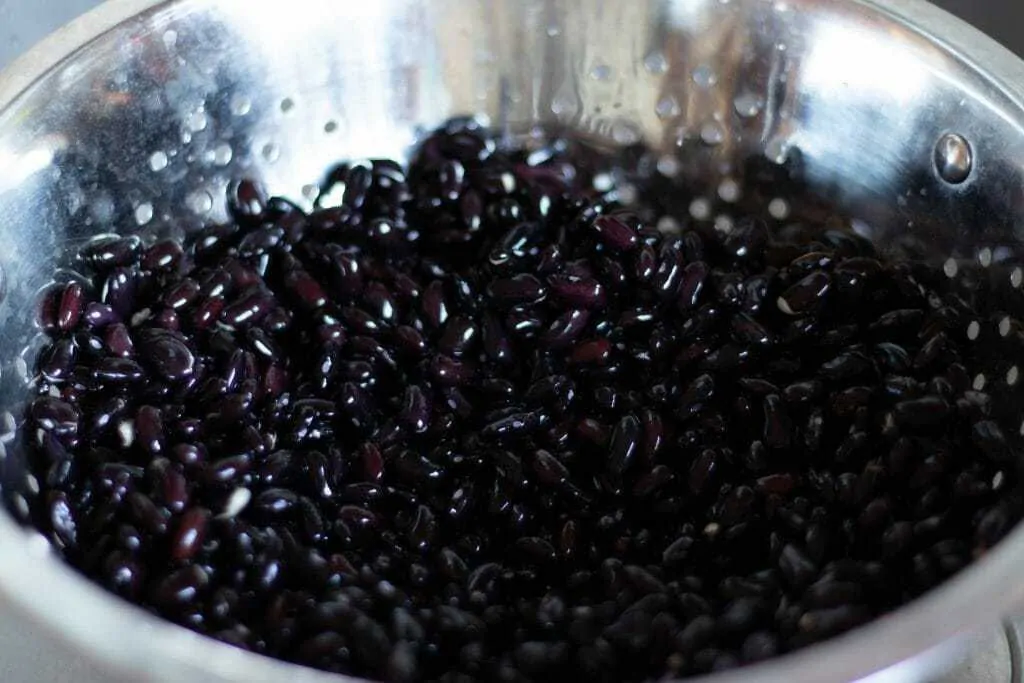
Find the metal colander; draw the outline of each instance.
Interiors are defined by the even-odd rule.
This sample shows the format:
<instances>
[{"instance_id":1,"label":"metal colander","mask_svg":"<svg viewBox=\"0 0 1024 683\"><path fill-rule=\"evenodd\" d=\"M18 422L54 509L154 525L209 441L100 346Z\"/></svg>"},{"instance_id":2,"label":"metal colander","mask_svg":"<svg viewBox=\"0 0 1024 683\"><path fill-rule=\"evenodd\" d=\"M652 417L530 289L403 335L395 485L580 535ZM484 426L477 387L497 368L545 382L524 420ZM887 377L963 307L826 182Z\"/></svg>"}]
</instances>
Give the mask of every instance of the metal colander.
<instances>
[{"instance_id":1,"label":"metal colander","mask_svg":"<svg viewBox=\"0 0 1024 683\"><path fill-rule=\"evenodd\" d=\"M452 0L294 0L285 4L233 0L116 0L87 15L29 53L0 78L0 265L6 297L1 305L0 442L8 443L37 346L31 313L35 293L80 241L103 232L138 232L151 238L183 235L207 222L225 218L222 197L231 179L259 176L272 190L310 206L324 171L341 157L403 156L421 131L454 114L478 113L513 136L537 126L569 127L608 144L646 144L656 171L696 191L678 197L683 210L728 232L734 213L761 207L773 221L852 214L855 229L890 249L941 262L948 278L981 270L1019 290L1024 281L1021 224L1024 211L1024 65L993 42L948 15L917 0ZM56 654L82 652L113 680L326 681L338 678L231 649L146 615L80 578L54 557L43 539L0 513L0 604L44 626ZM957 654L955 637L1024 604L1024 582L1018 577L1024 537L1018 530L995 551L933 593L890 616L823 645L720 678L724 680L844 681L877 672L879 682L921 680ZM13 451L0 453L6 502L17 512L38 487ZM1004 374L975 381L1016 381L1017 365L1009 357Z\"/></svg>"}]
</instances>

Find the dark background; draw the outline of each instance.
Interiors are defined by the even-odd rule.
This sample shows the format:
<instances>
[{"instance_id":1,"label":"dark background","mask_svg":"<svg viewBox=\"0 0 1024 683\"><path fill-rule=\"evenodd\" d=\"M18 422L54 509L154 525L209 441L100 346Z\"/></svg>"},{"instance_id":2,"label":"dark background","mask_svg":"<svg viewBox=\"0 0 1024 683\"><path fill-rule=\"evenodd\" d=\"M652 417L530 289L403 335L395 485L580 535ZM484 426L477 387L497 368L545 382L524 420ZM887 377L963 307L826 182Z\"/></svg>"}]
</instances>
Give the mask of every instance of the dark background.
<instances>
[{"instance_id":1,"label":"dark background","mask_svg":"<svg viewBox=\"0 0 1024 683\"><path fill-rule=\"evenodd\" d=\"M933 0L933 3L963 18L1019 54L1024 55L1024 2L1020 0Z\"/></svg>"}]
</instances>

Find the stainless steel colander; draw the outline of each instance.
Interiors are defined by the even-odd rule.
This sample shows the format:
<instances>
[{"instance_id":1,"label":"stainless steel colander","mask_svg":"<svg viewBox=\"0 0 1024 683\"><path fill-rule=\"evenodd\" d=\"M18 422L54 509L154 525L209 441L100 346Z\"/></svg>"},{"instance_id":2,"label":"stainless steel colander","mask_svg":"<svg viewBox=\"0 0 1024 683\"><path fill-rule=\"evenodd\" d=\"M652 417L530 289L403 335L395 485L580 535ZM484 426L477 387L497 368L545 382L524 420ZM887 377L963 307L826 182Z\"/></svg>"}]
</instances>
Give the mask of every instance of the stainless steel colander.
<instances>
[{"instance_id":1,"label":"stainless steel colander","mask_svg":"<svg viewBox=\"0 0 1024 683\"><path fill-rule=\"evenodd\" d=\"M50 277L68 247L93 234L122 231L175 236L223 216L222 196L230 178L255 174L276 192L309 203L319 189L313 182L339 157L404 154L420 130L457 113L480 113L513 134L537 125L565 125L614 144L644 142L657 152L658 169L698 189L681 199L695 217L712 217L723 231L753 182L769 178L768 210L775 218L825 205L856 217L855 229L884 244L938 260L950 278L968 266L986 268L1019 290L1024 274L1017 260L1024 233L1024 63L965 24L918 0L292 0L286 4L244 0L115 0L63 29L0 76L0 265L7 297L0 306L0 405L13 405L23 390L35 347L31 311L34 292ZM113 598L63 566L43 540L0 513L0 606L42 626L56 655L84 655L113 681L329 681L339 678L237 651L164 622ZM829 680L920 681L956 657L958 637L1024 605L1024 530L1018 530L993 552L945 585L903 609L833 641L718 679L807 683ZM0 451L5 496L16 510L36 485L14 454ZM13 426L14 414L0 413L0 446Z\"/></svg>"}]
</instances>

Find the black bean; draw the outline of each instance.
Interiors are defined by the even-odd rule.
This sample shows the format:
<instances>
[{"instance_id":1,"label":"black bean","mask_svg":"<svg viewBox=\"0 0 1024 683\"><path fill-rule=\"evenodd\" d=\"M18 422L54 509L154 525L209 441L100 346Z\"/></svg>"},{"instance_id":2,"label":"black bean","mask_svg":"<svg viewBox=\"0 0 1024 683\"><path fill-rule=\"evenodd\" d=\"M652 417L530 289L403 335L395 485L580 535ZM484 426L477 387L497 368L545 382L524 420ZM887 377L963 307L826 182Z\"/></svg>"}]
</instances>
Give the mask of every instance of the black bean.
<instances>
[{"instance_id":1,"label":"black bean","mask_svg":"<svg viewBox=\"0 0 1024 683\"><path fill-rule=\"evenodd\" d=\"M176 561L186 561L192 558L199 550L206 536L208 524L210 520L210 512L204 508L198 507L186 511L181 517L171 542L171 558Z\"/></svg>"},{"instance_id":2,"label":"black bean","mask_svg":"<svg viewBox=\"0 0 1024 683\"><path fill-rule=\"evenodd\" d=\"M699 494L705 491L709 485L712 478L716 475L719 463L719 455L714 449L705 449L694 462L689 471L689 489L695 494Z\"/></svg>"},{"instance_id":3,"label":"black bean","mask_svg":"<svg viewBox=\"0 0 1024 683\"><path fill-rule=\"evenodd\" d=\"M168 530L167 518L150 498L135 490L128 494L127 501L133 518L140 528L154 535L162 535Z\"/></svg>"},{"instance_id":4,"label":"black bean","mask_svg":"<svg viewBox=\"0 0 1024 683\"><path fill-rule=\"evenodd\" d=\"M535 452L532 462L534 471L540 482L546 485L552 485L560 483L568 478L569 474L568 470L563 463L558 460L552 453L542 449Z\"/></svg>"},{"instance_id":5,"label":"black bean","mask_svg":"<svg viewBox=\"0 0 1024 683\"><path fill-rule=\"evenodd\" d=\"M435 280L428 285L425 289L421 301L422 311L427 323L434 328L440 328L446 321L449 314L447 304L444 297L443 284L440 280Z\"/></svg>"},{"instance_id":6,"label":"black bean","mask_svg":"<svg viewBox=\"0 0 1024 683\"><path fill-rule=\"evenodd\" d=\"M710 374L703 374L695 379L686 389L680 398L678 411L680 416L685 418L696 414L705 409L709 401L715 396L715 380Z\"/></svg>"},{"instance_id":7,"label":"black bean","mask_svg":"<svg viewBox=\"0 0 1024 683\"><path fill-rule=\"evenodd\" d=\"M135 423L136 443L149 453L154 455L161 453L166 445L163 418L160 410L152 406L141 406L136 414Z\"/></svg>"},{"instance_id":8,"label":"black bean","mask_svg":"<svg viewBox=\"0 0 1024 683\"><path fill-rule=\"evenodd\" d=\"M85 293L81 284L77 282L71 282L65 288L61 295L56 312L56 325L62 331L68 331L76 327L82 315L85 304Z\"/></svg>"},{"instance_id":9,"label":"black bean","mask_svg":"<svg viewBox=\"0 0 1024 683\"><path fill-rule=\"evenodd\" d=\"M597 279L561 274L548 276L547 280L551 293L559 300L565 304L574 308L591 309L603 307L607 301L605 287Z\"/></svg>"},{"instance_id":10,"label":"black bean","mask_svg":"<svg viewBox=\"0 0 1024 683\"><path fill-rule=\"evenodd\" d=\"M979 449L995 461L1002 462L1006 460L1009 455L1009 445L998 423L991 420L981 420L973 424L971 431L972 440Z\"/></svg>"},{"instance_id":11,"label":"black bean","mask_svg":"<svg viewBox=\"0 0 1024 683\"><path fill-rule=\"evenodd\" d=\"M266 192L257 181L250 179L242 179L231 184L228 189L228 209L236 221L243 226L250 226L257 225L262 218L268 201Z\"/></svg>"},{"instance_id":12,"label":"black bean","mask_svg":"<svg viewBox=\"0 0 1024 683\"><path fill-rule=\"evenodd\" d=\"M707 266L702 260L687 264L682 273L679 286L679 304L682 309L691 309L697 306L709 271Z\"/></svg>"},{"instance_id":13,"label":"black bean","mask_svg":"<svg viewBox=\"0 0 1024 683\"><path fill-rule=\"evenodd\" d=\"M620 478L631 465L639 449L642 430L640 420L632 415L627 415L621 419L613 430L610 438L608 459L610 472Z\"/></svg>"},{"instance_id":14,"label":"black bean","mask_svg":"<svg viewBox=\"0 0 1024 683\"><path fill-rule=\"evenodd\" d=\"M415 517L408 531L409 540L413 548L422 552L427 551L435 539L437 532L437 525L433 513L424 504L417 507Z\"/></svg>"},{"instance_id":15,"label":"black bean","mask_svg":"<svg viewBox=\"0 0 1024 683\"><path fill-rule=\"evenodd\" d=\"M519 274L508 278L493 281L488 289L488 293L492 299L502 304L509 305L532 303L537 303L545 298L547 289L539 279L529 274Z\"/></svg>"},{"instance_id":16,"label":"black bean","mask_svg":"<svg viewBox=\"0 0 1024 683\"><path fill-rule=\"evenodd\" d=\"M823 391L823 387L821 382L816 380L808 380L793 383L785 387L783 391L783 395L787 402L794 403L808 403L813 401L820 397Z\"/></svg>"},{"instance_id":17,"label":"black bean","mask_svg":"<svg viewBox=\"0 0 1024 683\"><path fill-rule=\"evenodd\" d=\"M93 369L92 375L98 382L114 384L123 384L137 382L144 378L144 372L141 366L131 359L114 357L103 358Z\"/></svg>"},{"instance_id":18,"label":"black bean","mask_svg":"<svg viewBox=\"0 0 1024 683\"><path fill-rule=\"evenodd\" d=\"M707 615L701 615L691 620L676 636L674 645L681 653L691 654L703 647L713 639L716 631L715 619Z\"/></svg>"},{"instance_id":19,"label":"black bean","mask_svg":"<svg viewBox=\"0 0 1024 683\"><path fill-rule=\"evenodd\" d=\"M843 353L821 365L820 371L823 377L834 382L848 381L856 378L873 370L873 365L869 358L862 353L854 351Z\"/></svg>"},{"instance_id":20,"label":"black bean","mask_svg":"<svg viewBox=\"0 0 1024 683\"><path fill-rule=\"evenodd\" d=\"M429 426L430 406L426 395L420 387L411 386L406 388L402 410L400 418L407 427L415 432L425 432Z\"/></svg>"},{"instance_id":21,"label":"black bean","mask_svg":"<svg viewBox=\"0 0 1024 683\"><path fill-rule=\"evenodd\" d=\"M151 598L156 605L175 612L197 601L209 584L209 574L197 565L189 565L168 575L155 585Z\"/></svg>"},{"instance_id":22,"label":"black bean","mask_svg":"<svg viewBox=\"0 0 1024 683\"><path fill-rule=\"evenodd\" d=\"M948 415L950 411L950 405L944 400L936 396L927 396L919 399L903 401L896 404L893 409L893 417L900 426L920 427L930 427L940 424Z\"/></svg>"},{"instance_id":23,"label":"black bean","mask_svg":"<svg viewBox=\"0 0 1024 683\"><path fill-rule=\"evenodd\" d=\"M234 456L229 456L209 463L206 469L206 477L209 482L218 484L231 482L244 475L251 469L252 463L252 458L247 453Z\"/></svg>"},{"instance_id":24,"label":"black bean","mask_svg":"<svg viewBox=\"0 0 1024 683\"><path fill-rule=\"evenodd\" d=\"M665 300L673 298L678 292L682 282L684 267L683 256L678 249L670 245L664 245L659 255L658 267L653 276L651 283L655 291Z\"/></svg>"},{"instance_id":25,"label":"black bean","mask_svg":"<svg viewBox=\"0 0 1024 683\"><path fill-rule=\"evenodd\" d=\"M684 534L672 542L663 552L663 562L669 566L684 566L687 559L694 544L694 539Z\"/></svg>"},{"instance_id":26,"label":"black bean","mask_svg":"<svg viewBox=\"0 0 1024 683\"><path fill-rule=\"evenodd\" d=\"M575 309L569 309L553 321L543 335L543 341L552 348L564 348L576 341L588 325L590 318L590 314L587 310Z\"/></svg>"},{"instance_id":27,"label":"black bean","mask_svg":"<svg viewBox=\"0 0 1024 683\"><path fill-rule=\"evenodd\" d=\"M778 309L788 315L801 315L820 308L831 286L831 277L825 272L818 271L812 273L793 285L780 295L777 301Z\"/></svg>"},{"instance_id":28,"label":"black bean","mask_svg":"<svg viewBox=\"0 0 1024 683\"><path fill-rule=\"evenodd\" d=\"M74 370L78 355L78 347L69 337L57 341L48 349L43 352L39 360L39 370L44 378L52 382L60 382L69 378Z\"/></svg>"},{"instance_id":29,"label":"black bean","mask_svg":"<svg viewBox=\"0 0 1024 683\"><path fill-rule=\"evenodd\" d=\"M818 572L817 568L800 548L792 544L788 544L783 547L779 559L779 569L783 576L790 585L797 589L801 589L814 579Z\"/></svg>"},{"instance_id":30,"label":"black bean","mask_svg":"<svg viewBox=\"0 0 1024 683\"><path fill-rule=\"evenodd\" d=\"M742 344L752 346L770 346L773 340L771 333L763 326L747 314L740 314L732 319L731 324L732 333L735 340Z\"/></svg>"},{"instance_id":31,"label":"black bean","mask_svg":"<svg viewBox=\"0 0 1024 683\"><path fill-rule=\"evenodd\" d=\"M235 328L259 323L270 310L273 304L273 299L267 294L254 288L233 302L225 306L220 315L220 319L227 325Z\"/></svg>"},{"instance_id":32,"label":"black bean","mask_svg":"<svg viewBox=\"0 0 1024 683\"><path fill-rule=\"evenodd\" d=\"M764 398L763 404L764 418L764 443L770 448L783 450L789 448L791 441L792 426L785 405L778 395L770 394Z\"/></svg>"},{"instance_id":33,"label":"black bean","mask_svg":"<svg viewBox=\"0 0 1024 683\"><path fill-rule=\"evenodd\" d=\"M917 371L925 370L933 366L941 359L951 353L951 343L948 337L943 331L931 337L923 346L913 360L913 369Z\"/></svg>"},{"instance_id":34,"label":"black bean","mask_svg":"<svg viewBox=\"0 0 1024 683\"><path fill-rule=\"evenodd\" d=\"M172 239L165 239L157 242L145 250L141 260L141 266L147 270L173 271L179 266L183 255L183 250L180 243Z\"/></svg>"},{"instance_id":35,"label":"black bean","mask_svg":"<svg viewBox=\"0 0 1024 683\"><path fill-rule=\"evenodd\" d=\"M863 386L854 386L835 393L831 397L831 409L834 414L840 417L849 418L855 417L859 411L865 409L869 404L873 395L873 391L871 387Z\"/></svg>"},{"instance_id":36,"label":"black bean","mask_svg":"<svg viewBox=\"0 0 1024 683\"><path fill-rule=\"evenodd\" d=\"M601 240L612 249L618 251L628 251L634 249L639 242L639 238L635 230L618 218L612 215L604 215L596 218L593 223L593 229Z\"/></svg>"},{"instance_id":37,"label":"black bean","mask_svg":"<svg viewBox=\"0 0 1024 683\"><path fill-rule=\"evenodd\" d=\"M866 608L858 605L808 611L798 620L798 627L800 631L812 635L816 638L822 638L854 627L865 621L869 617Z\"/></svg>"},{"instance_id":38,"label":"black bean","mask_svg":"<svg viewBox=\"0 0 1024 683\"><path fill-rule=\"evenodd\" d=\"M94 238L79 251L78 259L94 270L103 271L118 266L127 266L132 264L138 256L141 246L141 240L135 235L127 236L109 235Z\"/></svg>"}]
</instances>

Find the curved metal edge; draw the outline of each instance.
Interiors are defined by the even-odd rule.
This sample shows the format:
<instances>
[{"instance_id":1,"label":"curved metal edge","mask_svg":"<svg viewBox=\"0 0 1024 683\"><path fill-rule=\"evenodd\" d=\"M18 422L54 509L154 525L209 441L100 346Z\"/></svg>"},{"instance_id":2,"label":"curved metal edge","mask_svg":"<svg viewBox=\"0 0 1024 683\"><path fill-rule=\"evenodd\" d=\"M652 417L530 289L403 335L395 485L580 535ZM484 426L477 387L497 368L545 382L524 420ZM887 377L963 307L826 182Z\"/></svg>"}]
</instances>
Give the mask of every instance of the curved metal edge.
<instances>
[{"instance_id":1,"label":"curved metal edge","mask_svg":"<svg viewBox=\"0 0 1024 683\"><path fill-rule=\"evenodd\" d=\"M167 622L112 596L62 563L39 540L40 536L19 527L8 515L0 513L0 543L6 557L0 564L0 598L55 638L68 640L88 658L102 662L111 674L129 671L133 680L185 679L248 682L291 680L303 683L336 683L355 679L320 672L237 650ZM954 655L943 643L997 620L993 617L1024 604L1024 582L1019 581L1019 557L1024 556L1024 530L1021 526L1002 542L989 556L920 599L851 633L751 668L692 680L728 683L787 680L791 683L852 680L891 681L921 680ZM1017 104L1024 102L1024 64L1012 52L961 20L920 0L851 0L875 13L887 16L941 46L976 71L986 74L1001 92ZM110 0L41 41L0 74L0 112L6 109L18 96L81 48L139 14L158 8L164 0ZM67 610L66 596L74 593L75 609ZM118 628L115 642L113 627L128 621L133 629Z\"/></svg>"},{"instance_id":2,"label":"curved metal edge","mask_svg":"<svg viewBox=\"0 0 1024 683\"><path fill-rule=\"evenodd\" d=\"M969 68L987 77L990 83L1016 104L1024 106L1024 61L1012 51L976 28L943 9L922 0L852 0L882 15L890 17L961 60Z\"/></svg>"}]
</instances>

